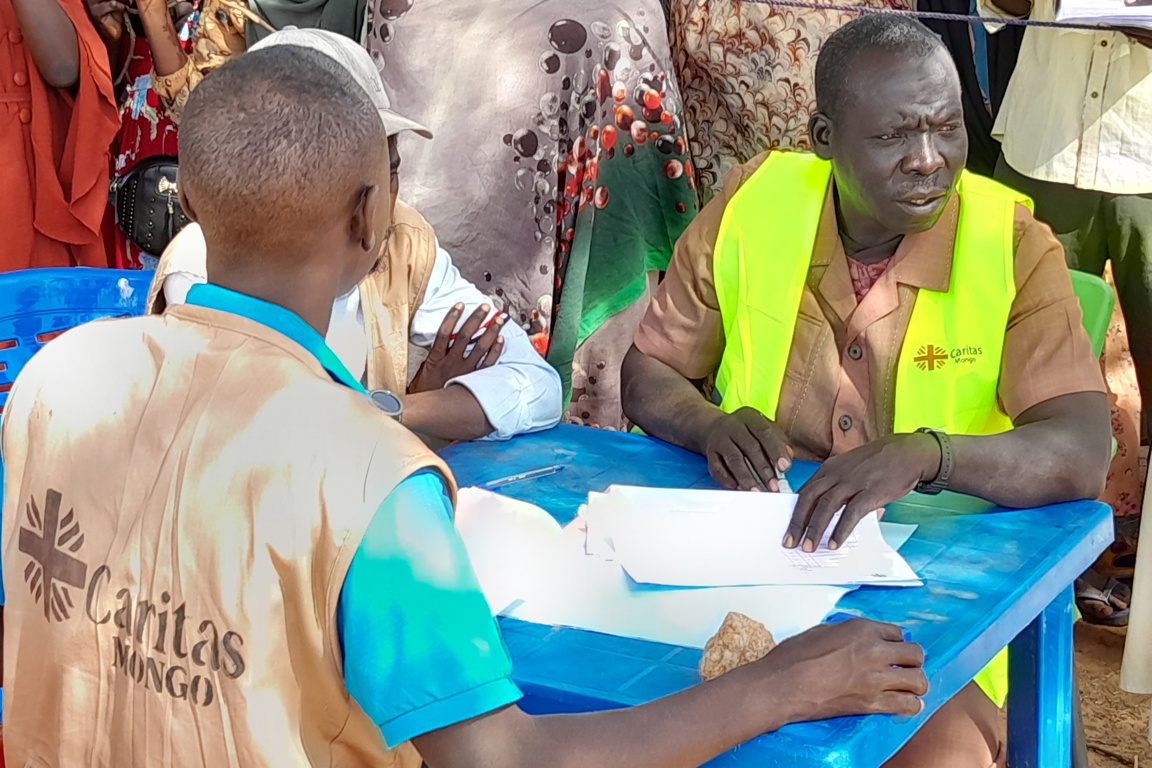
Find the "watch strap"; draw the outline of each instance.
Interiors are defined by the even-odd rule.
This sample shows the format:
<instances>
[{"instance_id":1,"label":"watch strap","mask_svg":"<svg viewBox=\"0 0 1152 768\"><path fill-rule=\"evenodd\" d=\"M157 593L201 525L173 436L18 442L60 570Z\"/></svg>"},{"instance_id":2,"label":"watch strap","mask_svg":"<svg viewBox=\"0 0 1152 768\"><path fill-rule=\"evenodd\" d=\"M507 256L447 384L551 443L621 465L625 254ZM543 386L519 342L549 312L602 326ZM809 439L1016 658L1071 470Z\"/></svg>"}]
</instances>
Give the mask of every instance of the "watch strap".
<instances>
[{"instance_id":1,"label":"watch strap","mask_svg":"<svg viewBox=\"0 0 1152 768\"><path fill-rule=\"evenodd\" d=\"M914 488L917 492L930 495L938 494L949 487L954 467L954 454L949 436L943 431L925 427L916 430L916 432L930 435L937 441L941 455L940 466L935 478L928 482L922 481Z\"/></svg>"}]
</instances>

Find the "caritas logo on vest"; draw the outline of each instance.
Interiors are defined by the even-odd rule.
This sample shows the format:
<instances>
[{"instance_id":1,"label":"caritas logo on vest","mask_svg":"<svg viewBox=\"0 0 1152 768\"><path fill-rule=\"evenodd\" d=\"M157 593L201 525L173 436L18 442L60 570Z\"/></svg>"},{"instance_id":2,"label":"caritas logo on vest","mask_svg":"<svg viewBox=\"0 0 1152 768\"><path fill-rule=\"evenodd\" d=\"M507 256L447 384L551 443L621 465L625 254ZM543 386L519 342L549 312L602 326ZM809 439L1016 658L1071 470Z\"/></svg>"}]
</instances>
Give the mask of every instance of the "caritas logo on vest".
<instances>
[{"instance_id":1,"label":"caritas logo on vest","mask_svg":"<svg viewBox=\"0 0 1152 768\"><path fill-rule=\"evenodd\" d=\"M914 364L922 370L933 371L943 367L949 361L958 364L968 364L975 363L978 356L983 354L982 348L974 346L957 347L950 351L934 344L927 344L919 347L913 359Z\"/></svg>"},{"instance_id":2,"label":"caritas logo on vest","mask_svg":"<svg viewBox=\"0 0 1152 768\"><path fill-rule=\"evenodd\" d=\"M170 592L161 591L158 602L144 599L135 600L129 588L116 589L111 569L104 564L89 572L89 566L78 557L85 540L73 509L60 518L62 496L57 490L47 490L42 511L33 497L26 506L25 523L19 530L18 550L31 558L22 573L34 600L43 607L44 620L50 623L82 620L77 614L77 602L83 601L82 613L89 622L116 632L112 637L114 668L148 690L206 707L216 699L215 682L220 671L229 679L238 679L247 668L242 653L243 637L229 630L222 634L212 620L197 621L187 616L185 602L173 607Z\"/></svg>"}]
</instances>

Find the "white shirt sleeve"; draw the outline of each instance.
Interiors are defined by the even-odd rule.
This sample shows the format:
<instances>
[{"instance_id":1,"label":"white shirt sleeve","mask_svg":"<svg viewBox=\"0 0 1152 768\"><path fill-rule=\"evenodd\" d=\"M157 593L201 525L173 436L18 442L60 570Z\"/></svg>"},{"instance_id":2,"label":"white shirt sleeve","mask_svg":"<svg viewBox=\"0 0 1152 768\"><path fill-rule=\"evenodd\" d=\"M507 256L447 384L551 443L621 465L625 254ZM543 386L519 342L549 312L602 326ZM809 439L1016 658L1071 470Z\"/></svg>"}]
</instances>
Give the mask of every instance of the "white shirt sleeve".
<instances>
[{"instance_id":1,"label":"white shirt sleeve","mask_svg":"<svg viewBox=\"0 0 1152 768\"><path fill-rule=\"evenodd\" d=\"M503 331L504 351L494 366L458 377L448 382L466 387L478 401L494 431L487 439L504 440L515 435L547 429L557 425L562 415L562 390L559 374L537 353L525 331L514 322L508 322ZM447 312L458 302L466 305L462 321L483 303L492 306L495 315L495 303L463 277L453 263L450 255L436 243L437 252L423 301L414 314L409 335L413 344L426 348L431 346Z\"/></svg>"},{"instance_id":2,"label":"white shirt sleeve","mask_svg":"<svg viewBox=\"0 0 1152 768\"><path fill-rule=\"evenodd\" d=\"M165 298L166 306L170 307L184 304L189 291L194 285L207 283L205 277L187 272L173 272L165 277L162 289Z\"/></svg>"}]
</instances>

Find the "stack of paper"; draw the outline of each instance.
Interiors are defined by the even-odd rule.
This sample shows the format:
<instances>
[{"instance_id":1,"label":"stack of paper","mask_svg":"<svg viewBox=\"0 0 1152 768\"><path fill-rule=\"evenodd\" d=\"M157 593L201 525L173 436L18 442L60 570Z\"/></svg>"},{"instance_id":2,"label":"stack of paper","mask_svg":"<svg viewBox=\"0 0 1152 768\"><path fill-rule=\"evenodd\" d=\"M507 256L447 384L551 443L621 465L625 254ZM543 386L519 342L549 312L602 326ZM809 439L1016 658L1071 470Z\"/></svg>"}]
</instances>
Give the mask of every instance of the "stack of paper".
<instances>
[{"instance_id":1,"label":"stack of paper","mask_svg":"<svg viewBox=\"0 0 1152 768\"><path fill-rule=\"evenodd\" d=\"M637 583L689 587L766 585L891 586L919 585L919 579L896 550L884 540L876 513L866 516L836 551L828 548L828 540L840 516L835 517L815 553L781 546L798 497L794 494L658 489L614 485L604 494L592 494L582 513L588 524L588 553L614 559Z\"/></svg>"},{"instance_id":2,"label":"stack of paper","mask_svg":"<svg viewBox=\"0 0 1152 768\"><path fill-rule=\"evenodd\" d=\"M1072 23L1100 25L1110 27L1131 27L1152 28L1152 0L1060 0L1056 16L1057 21Z\"/></svg>"},{"instance_id":3,"label":"stack of paper","mask_svg":"<svg viewBox=\"0 0 1152 768\"><path fill-rule=\"evenodd\" d=\"M681 588L637 584L612 558L617 556L610 543L596 537L613 527L603 523L596 529L601 533L588 536L587 518L580 518L564 530L539 507L475 488L460 491L455 519L492 612L536 623L573 627L616 635L690 647L702 648L730 610L739 612L765 624L779 641L819 624L852 587L808 585L699 588ZM910 536L915 526L884 526L886 534L897 548ZM599 548L604 557L585 552ZM616 512L596 504L597 511Z\"/></svg>"}]
</instances>

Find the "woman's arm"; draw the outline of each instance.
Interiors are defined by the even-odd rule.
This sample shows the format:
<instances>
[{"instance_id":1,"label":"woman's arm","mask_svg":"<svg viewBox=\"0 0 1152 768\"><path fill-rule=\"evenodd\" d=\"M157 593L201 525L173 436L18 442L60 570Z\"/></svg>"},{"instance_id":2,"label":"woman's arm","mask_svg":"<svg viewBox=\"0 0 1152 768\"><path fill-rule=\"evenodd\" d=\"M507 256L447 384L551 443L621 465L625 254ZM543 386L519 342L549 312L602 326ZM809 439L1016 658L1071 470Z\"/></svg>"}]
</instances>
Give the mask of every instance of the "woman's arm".
<instances>
[{"instance_id":1,"label":"woman's arm","mask_svg":"<svg viewBox=\"0 0 1152 768\"><path fill-rule=\"evenodd\" d=\"M79 78L79 43L75 28L67 15L56 0L11 0L24 38L41 77L50 85L57 88L70 88L76 84Z\"/></svg>"},{"instance_id":2,"label":"woman's arm","mask_svg":"<svg viewBox=\"0 0 1152 768\"><path fill-rule=\"evenodd\" d=\"M161 76L168 76L180 71L188 62L188 57L182 49L166 0L138 0L137 5L141 22L152 52L154 71Z\"/></svg>"}]
</instances>

